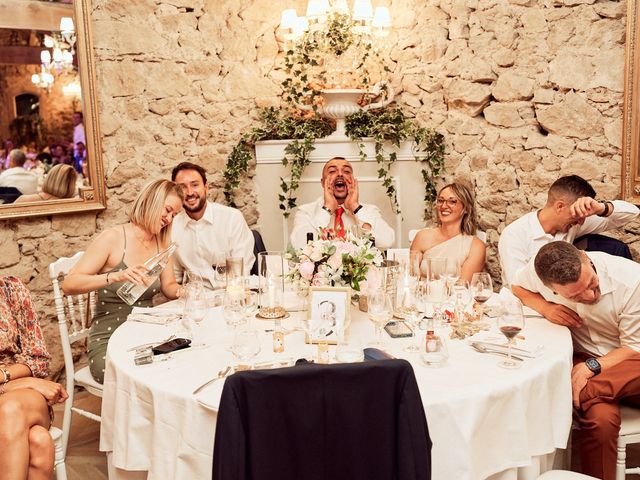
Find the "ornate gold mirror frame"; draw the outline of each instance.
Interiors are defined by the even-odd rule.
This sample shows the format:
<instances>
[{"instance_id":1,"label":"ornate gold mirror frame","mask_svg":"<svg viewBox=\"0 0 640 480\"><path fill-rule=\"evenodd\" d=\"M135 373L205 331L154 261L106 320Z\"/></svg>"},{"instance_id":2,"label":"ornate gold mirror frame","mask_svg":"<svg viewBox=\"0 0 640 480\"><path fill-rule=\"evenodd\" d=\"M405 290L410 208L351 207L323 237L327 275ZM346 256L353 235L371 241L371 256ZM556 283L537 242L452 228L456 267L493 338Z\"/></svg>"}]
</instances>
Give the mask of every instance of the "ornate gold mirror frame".
<instances>
[{"instance_id":1,"label":"ornate gold mirror frame","mask_svg":"<svg viewBox=\"0 0 640 480\"><path fill-rule=\"evenodd\" d=\"M638 48L638 42L640 38L640 27L638 20L640 5L640 0L629 0L628 5L625 65L625 86L623 124L623 150L622 173L622 197L631 202L640 203L640 48Z\"/></svg>"},{"instance_id":2,"label":"ornate gold mirror frame","mask_svg":"<svg viewBox=\"0 0 640 480\"><path fill-rule=\"evenodd\" d=\"M90 187L80 187L79 197L68 199L52 200L0 206L0 220L26 217L101 210L106 208L106 192L98 116L98 108L90 17L91 7L91 0L73 0L74 21L76 32L76 51L81 90L87 154L89 166ZM38 29L38 25L29 25L30 19L34 18L33 12L42 9L50 8L54 3L26 0L3 0L0 4L0 18L11 18L13 28L29 28Z\"/></svg>"}]
</instances>

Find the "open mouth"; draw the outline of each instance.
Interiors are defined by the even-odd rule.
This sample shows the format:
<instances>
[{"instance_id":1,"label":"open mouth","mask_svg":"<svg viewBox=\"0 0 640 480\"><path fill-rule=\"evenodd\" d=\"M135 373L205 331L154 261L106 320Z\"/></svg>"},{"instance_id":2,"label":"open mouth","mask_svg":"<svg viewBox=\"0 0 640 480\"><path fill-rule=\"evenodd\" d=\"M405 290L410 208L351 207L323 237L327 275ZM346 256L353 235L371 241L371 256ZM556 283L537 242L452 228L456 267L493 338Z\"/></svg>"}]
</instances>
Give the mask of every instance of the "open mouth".
<instances>
[{"instance_id":1,"label":"open mouth","mask_svg":"<svg viewBox=\"0 0 640 480\"><path fill-rule=\"evenodd\" d=\"M342 180L340 177L340 179L336 179L336 180L334 183L334 188L337 189L343 189L347 187L347 185L343 178Z\"/></svg>"}]
</instances>

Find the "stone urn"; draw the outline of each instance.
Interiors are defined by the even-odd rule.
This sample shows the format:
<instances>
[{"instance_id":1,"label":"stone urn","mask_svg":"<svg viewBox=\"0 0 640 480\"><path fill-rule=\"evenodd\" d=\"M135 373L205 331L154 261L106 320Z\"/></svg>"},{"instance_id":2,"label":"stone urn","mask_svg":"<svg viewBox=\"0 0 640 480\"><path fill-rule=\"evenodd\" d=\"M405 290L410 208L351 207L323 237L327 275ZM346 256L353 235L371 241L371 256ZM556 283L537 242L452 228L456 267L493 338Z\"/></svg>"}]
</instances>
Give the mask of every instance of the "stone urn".
<instances>
[{"instance_id":1,"label":"stone urn","mask_svg":"<svg viewBox=\"0 0 640 480\"><path fill-rule=\"evenodd\" d=\"M366 111L372 109L384 107L393 101L394 97L394 93L390 86L385 82L380 82L369 91L362 89L329 89L321 90L321 95L323 99L323 105L319 107L319 111L322 116L336 120L336 129L331 135L325 138L332 139L339 139L343 140L348 138L345 133L345 118L348 116L361 110ZM368 96L375 98L382 97L384 86L386 86L386 97L376 102L361 106L360 103L363 97ZM313 108L308 105L301 105L302 110L310 110Z\"/></svg>"}]
</instances>

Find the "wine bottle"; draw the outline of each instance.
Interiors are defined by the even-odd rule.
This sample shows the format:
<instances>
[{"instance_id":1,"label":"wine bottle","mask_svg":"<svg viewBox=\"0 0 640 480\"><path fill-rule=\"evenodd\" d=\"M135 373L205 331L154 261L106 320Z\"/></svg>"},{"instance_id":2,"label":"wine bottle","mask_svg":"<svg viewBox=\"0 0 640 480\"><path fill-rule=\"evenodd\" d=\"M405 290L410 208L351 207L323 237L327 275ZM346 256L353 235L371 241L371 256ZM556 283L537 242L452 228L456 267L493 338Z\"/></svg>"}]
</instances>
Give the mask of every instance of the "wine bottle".
<instances>
[{"instance_id":1,"label":"wine bottle","mask_svg":"<svg viewBox=\"0 0 640 480\"><path fill-rule=\"evenodd\" d=\"M126 282L118 289L116 293L123 301L129 305L133 305L142 295L155 281L159 276L167 264L171 255L173 254L177 247L176 243L171 243L167 249L156 254L149 258L144 264L148 270L144 276L144 283L140 285L135 284L131 282Z\"/></svg>"}]
</instances>

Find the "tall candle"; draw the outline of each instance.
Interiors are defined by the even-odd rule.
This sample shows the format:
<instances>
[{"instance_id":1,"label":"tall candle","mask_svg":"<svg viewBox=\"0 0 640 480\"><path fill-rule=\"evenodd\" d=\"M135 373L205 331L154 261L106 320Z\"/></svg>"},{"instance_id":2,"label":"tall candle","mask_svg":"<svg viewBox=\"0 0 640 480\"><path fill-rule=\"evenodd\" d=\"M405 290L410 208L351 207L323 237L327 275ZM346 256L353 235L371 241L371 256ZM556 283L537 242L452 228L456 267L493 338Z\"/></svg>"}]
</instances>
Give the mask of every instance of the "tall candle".
<instances>
[{"instance_id":1,"label":"tall candle","mask_svg":"<svg viewBox=\"0 0 640 480\"><path fill-rule=\"evenodd\" d=\"M268 288L267 292L268 298L268 304L269 308L274 308L276 305L276 295L275 284L274 279L272 274L268 278Z\"/></svg>"}]
</instances>

